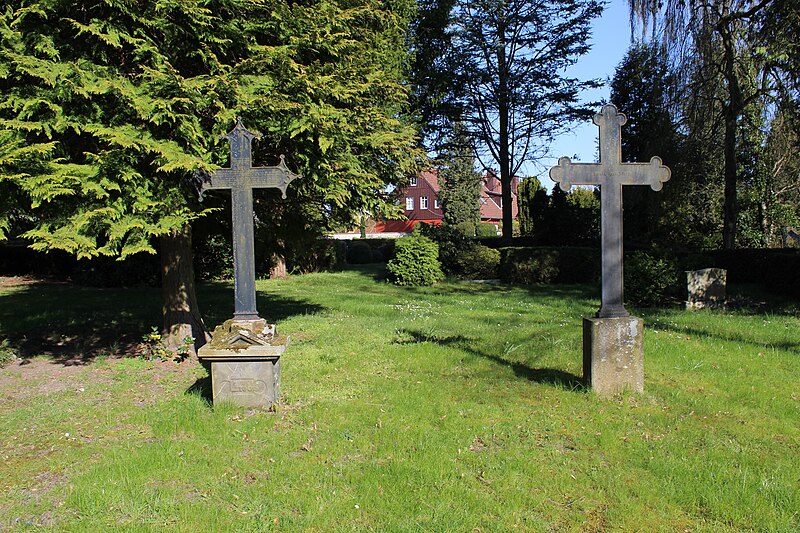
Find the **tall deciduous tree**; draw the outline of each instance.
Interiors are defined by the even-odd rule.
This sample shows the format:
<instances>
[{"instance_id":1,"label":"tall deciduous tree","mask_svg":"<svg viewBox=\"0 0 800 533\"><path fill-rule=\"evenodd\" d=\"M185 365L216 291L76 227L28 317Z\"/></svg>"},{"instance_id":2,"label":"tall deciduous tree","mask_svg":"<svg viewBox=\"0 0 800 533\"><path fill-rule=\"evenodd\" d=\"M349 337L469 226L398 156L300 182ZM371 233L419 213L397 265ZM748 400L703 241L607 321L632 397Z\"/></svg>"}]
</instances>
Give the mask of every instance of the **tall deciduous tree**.
<instances>
[{"instance_id":1,"label":"tall deciduous tree","mask_svg":"<svg viewBox=\"0 0 800 533\"><path fill-rule=\"evenodd\" d=\"M714 85L720 80L724 90L715 94L724 133L722 149L724 156L723 178L724 186L723 246L728 249L735 247L739 212L737 189L740 179L737 147L740 141L740 122L748 107L764 95L767 89L764 66L765 62L764 43L761 39L760 24L766 22L762 17L771 0L666 0L629 0L632 18L655 27L660 23L666 43L674 45L679 61L698 67L694 74L695 80Z\"/></svg>"},{"instance_id":2,"label":"tall deciduous tree","mask_svg":"<svg viewBox=\"0 0 800 533\"><path fill-rule=\"evenodd\" d=\"M593 0L476 0L456 3L452 18L453 44L449 64L454 67L455 97L460 106L461 119L473 138L483 165L487 168L499 167L502 190L503 220L503 240L510 243L512 236L512 200L511 181L525 162L541 156L554 136L568 128L571 120L586 116L586 111L576 106L580 90L596 84L567 76L564 70L590 49L590 21L602 13L602 2Z\"/></svg>"},{"instance_id":3,"label":"tall deciduous tree","mask_svg":"<svg viewBox=\"0 0 800 533\"><path fill-rule=\"evenodd\" d=\"M177 0L173 2L108 2L97 0L19 0L0 11L0 137L8 141L0 153L0 181L25 194L38 221L24 236L39 250L63 249L81 257L155 253L154 239L161 239L165 299L165 329L179 342L187 332L202 340L204 333L194 296L188 223L207 213L196 201L195 174L227 164L228 146L216 139L230 128L236 115L242 113L249 126L268 135L262 143L280 150L305 177L299 192L339 216L356 207L393 209L383 196L386 181L398 181L416 166L415 131L404 118L405 29L414 4L400 0L385 5L374 0L339 2L324 0L294 3L277 0ZM255 162L273 164L275 159Z\"/></svg>"}]
</instances>

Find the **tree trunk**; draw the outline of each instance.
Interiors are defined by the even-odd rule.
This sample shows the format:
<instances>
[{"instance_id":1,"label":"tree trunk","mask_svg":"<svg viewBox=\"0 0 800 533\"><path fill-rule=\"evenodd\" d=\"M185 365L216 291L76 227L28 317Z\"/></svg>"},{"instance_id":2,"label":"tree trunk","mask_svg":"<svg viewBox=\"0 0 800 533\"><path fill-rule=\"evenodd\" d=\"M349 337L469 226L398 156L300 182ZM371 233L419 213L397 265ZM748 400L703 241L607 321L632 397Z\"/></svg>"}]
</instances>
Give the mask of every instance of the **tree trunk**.
<instances>
[{"instance_id":1,"label":"tree trunk","mask_svg":"<svg viewBox=\"0 0 800 533\"><path fill-rule=\"evenodd\" d=\"M504 26L501 22L498 28L499 40L497 48L498 60L498 76L499 92L498 96L499 132L499 159L501 188L502 216L502 244L509 247L513 242L513 236L511 182L511 159L509 149L510 140L509 121L511 113L509 99L508 76L506 57Z\"/></svg>"},{"instance_id":2,"label":"tree trunk","mask_svg":"<svg viewBox=\"0 0 800 533\"><path fill-rule=\"evenodd\" d=\"M189 348L190 355L196 355L196 350L210 340L210 336L207 332L202 320L196 298L191 243L191 226L187 224L181 228L174 230L161 238L161 258L163 317L163 334L166 346L173 350L182 345L185 338L189 335L195 340Z\"/></svg>"},{"instance_id":3,"label":"tree trunk","mask_svg":"<svg viewBox=\"0 0 800 533\"><path fill-rule=\"evenodd\" d=\"M275 244L275 248L270 257L270 261L271 265L269 273L269 279L282 279L287 277L287 270L285 256L285 243L283 239L278 238Z\"/></svg>"},{"instance_id":4,"label":"tree trunk","mask_svg":"<svg viewBox=\"0 0 800 533\"><path fill-rule=\"evenodd\" d=\"M726 112L725 123L724 148L724 205L723 228L723 249L731 249L735 248L737 229L738 213L737 188L736 130L737 118L734 111L731 109Z\"/></svg>"},{"instance_id":5,"label":"tree trunk","mask_svg":"<svg viewBox=\"0 0 800 533\"><path fill-rule=\"evenodd\" d=\"M742 96L736 71L735 57L735 46L731 28L727 25L731 22L727 19L719 23L718 30L722 38L724 53L724 77L726 81L728 94L728 102L724 112L724 203L723 226L723 249L733 249L736 244L737 225L738 219L737 184L737 131L738 119L743 109Z\"/></svg>"}]
</instances>

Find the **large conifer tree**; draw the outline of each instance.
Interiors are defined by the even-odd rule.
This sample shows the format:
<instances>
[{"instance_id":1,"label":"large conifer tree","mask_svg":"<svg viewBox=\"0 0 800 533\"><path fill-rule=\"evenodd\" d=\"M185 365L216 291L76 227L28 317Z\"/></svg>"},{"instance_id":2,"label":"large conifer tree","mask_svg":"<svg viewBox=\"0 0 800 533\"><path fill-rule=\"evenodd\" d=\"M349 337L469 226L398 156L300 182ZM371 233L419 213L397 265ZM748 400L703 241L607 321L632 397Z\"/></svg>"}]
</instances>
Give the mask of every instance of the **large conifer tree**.
<instances>
[{"instance_id":1,"label":"large conifer tree","mask_svg":"<svg viewBox=\"0 0 800 533\"><path fill-rule=\"evenodd\" d=\"M0 12L0 137L6 141L0 152L0 180L3 186L22 193L35 217L35 227L23 235L38 250L63 249L80 257L117 256L155 252L155 241L161 239L166 332L179 339L190 333L201 342L205 334L194 297L191 263L189 223L206 213L196 200L196 173L227 165L227 145L216 139L230 128L237 114L242 114L250 127L268 134L263 143L287 155L290 165L306 176L299 192L329 206L332 213L363 207L392 209L382 195L385 182L398 181L415 166L414 131L403 119L406 90L403 85L405 29L413 4L401 1L388 5L369 0L345 3L323 0L300 3L257 0L177 0L166 2L79 0L14 0Z\"/></svg>"}]
</instances>

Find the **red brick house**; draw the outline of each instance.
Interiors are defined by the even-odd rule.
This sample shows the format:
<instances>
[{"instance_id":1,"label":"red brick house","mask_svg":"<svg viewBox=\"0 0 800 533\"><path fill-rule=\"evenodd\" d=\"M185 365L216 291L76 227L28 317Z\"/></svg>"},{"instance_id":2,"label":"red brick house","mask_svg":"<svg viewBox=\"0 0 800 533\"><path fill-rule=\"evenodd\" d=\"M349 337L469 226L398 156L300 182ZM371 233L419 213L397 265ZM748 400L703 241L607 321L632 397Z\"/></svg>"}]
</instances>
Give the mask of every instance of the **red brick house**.
<instances>
[{"instance_id":1,"label":"red brick house","mask_svg":"<svg viewBox=\"0 0 800 533\"><path fill-rule=\"evenodd\" d=\"M438 195L440 189L438 181L438 169L433 169L421 172L416 178L411 178L409 185L399 191L399 199L405 210L406 220L391 220L376 223L376 231L382 233L391 232L410 233L416 224L423 222L438 225L442 223L443 213Z\"/></svg>"},{"instance_id":2,"label":"red brick house","mask_svg":"<svg viewBox=\"0 0 800 533\"><path fill-rule=\"evenodd\" d=\"M422 222L438 225L442 223L443 213L439 197L440 188L439 183L438 169L432 169L420 173L417 177L411 179L409 185L398 192L400 202L405 208L406 220L398 220L380 221L376 223L375 231L381 233L397 232L402 233L410 233L416 224ZM490 171L483 179L483 184L479 200L480 204L480 216L482 222L489 222L499 226L502 221L502 197L500 180L495 173ZM512 183L512 217L516 219L518 212L517 198L518 178L513 178Z\"/></svg>"}]
</instances>

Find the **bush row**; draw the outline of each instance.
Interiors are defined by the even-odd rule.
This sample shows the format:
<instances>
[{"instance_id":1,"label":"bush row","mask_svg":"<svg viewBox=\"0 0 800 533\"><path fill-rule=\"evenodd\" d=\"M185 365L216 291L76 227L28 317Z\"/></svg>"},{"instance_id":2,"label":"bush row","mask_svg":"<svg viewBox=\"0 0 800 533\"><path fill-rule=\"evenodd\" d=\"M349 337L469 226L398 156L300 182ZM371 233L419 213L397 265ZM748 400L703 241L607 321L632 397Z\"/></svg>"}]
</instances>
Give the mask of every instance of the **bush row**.
<instances>
[{"instance_id":1,"label":"bush row","mask_svg":"<svg viewBox=\"0 0 800 533\"><path fill-rule=\"evenodd\" d=\"M337 264L341 265L346 264L356 265L357 264L366 264L388 262L394 256L396 239L354 239L348 240L336 241L337 251Z\"/></svg>"}]
</instances>

